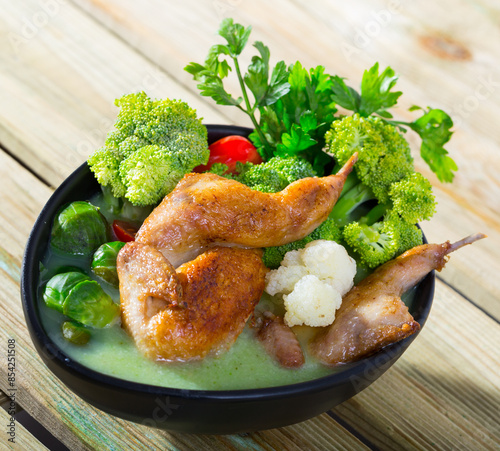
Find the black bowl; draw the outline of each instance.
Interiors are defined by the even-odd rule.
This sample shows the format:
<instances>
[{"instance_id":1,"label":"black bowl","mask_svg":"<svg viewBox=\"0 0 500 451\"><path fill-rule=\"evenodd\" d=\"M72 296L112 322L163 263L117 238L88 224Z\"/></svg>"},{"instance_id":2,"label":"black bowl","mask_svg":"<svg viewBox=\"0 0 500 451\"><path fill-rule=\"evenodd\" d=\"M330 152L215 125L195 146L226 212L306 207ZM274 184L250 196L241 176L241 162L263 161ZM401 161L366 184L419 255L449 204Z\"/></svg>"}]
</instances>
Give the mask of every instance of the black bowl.
<instances>
[{"instance_id":1,"label":"black bowl","mask_svg":"<svg viewBox=\"0 0 500 451\"><path fill-rule=\"evenodd\" d=\"M376 354L352 364L345 365L340 371L324 377L306 382L272 388L216 391L166 388L127 381L96 372L74 361L53 343L42 326L37 298L40 277L39 264L46 252L53 218L62 205L75 200L85 200L100 189L86 162L66 179L50 198L37 219L27 243L22 269L21 292L25 317L33 342L44 363L64 384L90 404L110 414L132 421L168 430L195 433L225 434L245 432L280 427L306 420L324 412L350 398L365 388L386 371L402 354L415 338L416 334L385 348ZM417 286L415 298L410 310L415 319L423 326L430 311L434 290L435 277L433 271ZM247 136L250 130L242 127L214 125L207 125L210 142L231 134Z\"/></svg>"}]
</instances>

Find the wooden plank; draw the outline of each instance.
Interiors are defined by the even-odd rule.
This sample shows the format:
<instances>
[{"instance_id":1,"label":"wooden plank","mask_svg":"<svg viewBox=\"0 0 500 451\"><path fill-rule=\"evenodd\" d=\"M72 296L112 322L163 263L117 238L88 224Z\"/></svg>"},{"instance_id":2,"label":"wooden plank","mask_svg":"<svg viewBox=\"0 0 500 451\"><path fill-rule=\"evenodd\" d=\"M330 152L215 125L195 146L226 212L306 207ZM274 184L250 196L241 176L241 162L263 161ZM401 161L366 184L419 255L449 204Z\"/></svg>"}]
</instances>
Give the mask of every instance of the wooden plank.
<instances>
[{"instance_id":1,"label":"wooden plank","mask_svg":"<svg viewBox=\"0 0 500 451\"><path fill-rule=\"evenodd\" d=\"M12 419L8 412L0 408L0 421L3 426L2 435L0 439L0 447L4 450L38 450L43 451L48 449L33 436L23 425Z\"/></svg>"},{"instance_id":2,"label":"wooden plank","mask_svg":"<svg viewBox=\"0 0 500 451\"><path fill-rule=\"evenodd\" d=\"M215 35L221 19L228 16L253 27L251 41L261 40L269 46L274 60L283 59L289 63L299 60L308 68L322 63L330 72L346 76L354 85L358 85L363 71L377 61L384 65L390 65L401 75L399 87L404 92L398 114L399 119L410 120L416 116L405 109L414 104L442 108L452 114L456 123L455 134L447 147L460 167L453 185L440 184L418 156L419 143L415 134L407 133L415 155L417 169L432 180L439 203L436 216L422 226L431 241L455 239L480 231L489 234L488 243L481 243L473 252L473 259L455 255L441 277L500 320L500 287L494 283L498 265L493 251L500 242L500 179L498 175L500 168L500 131L493 122L500 114L499 96L500 72L496 63L500 57L497 43L500 37L499 26L488 18L487 13L493 6L476 7L474 3L448 0L430 5L418 1L413 3L360 1L355 4L317 0L305 2L275 1L232 2L226 1L204 3L188 0L171 8L159 0L149 0L147 9L143 3L130 0L72 0L79 6L193 91L196 85L181 68L191 61L203 62L210 45L223 41ZM228 87L238 93L236 80L229 78ZM150 15L151 9L159 13Z\"/></svg>"},{"instance_id":3,"label":"wooden plank","mask_svg":"<svg viewBox=\"0 0 500 451\"><path fill-rule=\"evenodd\" d=\"M227 123L228 119L200 96L192 94L160 68L130 48L114 35L69 3L56 0L49 2L29 0L22 2L2 2L3 18L0 24L0 43L5 50L0 56L0 143L44 179L56 186L88 157L92 151L103 144L106 134L111 128L117 114L114 99L126 93L144 90L152 97L183 98L209 123Z\"/></svg>"},{"instance_id":4,"label":"wooden plank","mask_svg":"<svg viewBox=\"0 0 500 451\"><path fill-rule=\"evenodd\" d=\"M4 181L0 196L1 205L7 207L0 209L0 220L3 225L0 243L0 282L2 289L0 296L0 343L7 343L8 338L16 341L16 376L17 402L71 450L96 449L131 449L142 450L145 443L152 448L163 448L167 442L181 449L207 449L211 448L224 449L244 448L267 449L271 446L277 448L324 449L324 445L333 440L338 443L340 449L364 449L360 441L326 414L295 426L243 436L188 436L181 434L170 434L121 420L106 414L90 406L71 392L43 365L32 344L25 323L19 298L20 266L24 245L35 218L51 191L4 153L0 151L0 178ZM0 368L0 390L7 391L6 365ZM10 206L10 202L16 202L17 210ZM11 212L18 212L13 220Z\"/></svg>"},{"instance_id":5,"label":"wooden plank","mask_svg":"<svg viewBox=\"0 0 500 451\"><path fill-rule=\"evenodd\" d=\"M382 449L429 449L479 449L492 450L500 448L500 414L498 409L500 388L500 350L498 346L500 331L498 323L482 313L452 289L438 282L433 306L428 322L413 344L394 367L372 385L351 400L334 409L335 413L349 423L356 426L367 439Z\"/></svg>"}]
</instances>

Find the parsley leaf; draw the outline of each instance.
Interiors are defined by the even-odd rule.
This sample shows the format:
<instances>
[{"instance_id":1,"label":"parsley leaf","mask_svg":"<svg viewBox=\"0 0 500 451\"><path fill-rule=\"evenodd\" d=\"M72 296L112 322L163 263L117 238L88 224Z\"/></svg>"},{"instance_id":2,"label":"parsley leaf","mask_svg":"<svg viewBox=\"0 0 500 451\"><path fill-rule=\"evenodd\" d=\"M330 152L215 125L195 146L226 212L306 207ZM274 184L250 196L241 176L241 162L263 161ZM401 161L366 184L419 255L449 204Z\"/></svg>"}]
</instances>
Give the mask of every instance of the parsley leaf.
<instances>
[{"instance_id":1,"label":"parsley leaf","mask_svg":"<svg viewBox=\"0 0 500 451\"><path fill-rule=\"evenodd\" d=\"M255 138L261 148L260 150L262 154L272 155L272 147L268 140L270 136L264 134L255 115L260 108L274 104L289 91L288 76L288 71L283 61L277 63L269 76L270 69L269 65L270 53L268 47L261 42L256 42L254 46L260 54L253 56L246 74L242 74L238 58L243 51L248 41L252 29L234 22L230 17L223 20L219 29L219 35L225 39L227 44L218 44L211 47L203 65L196 63L190 63L184 69L193 75L194 79L199 82L197 86L200 91L201 95L212 97L217 104L236 106L250 117L255 128ZM225 88L223 81L234 68L239 81L242 96L234 98ZM248 94L247 87L255 98L255 103L251 103Z\"/></svg>"},{"instance_id":2,"label":"parsley leaf","mask_svg":"<svg viewBox=\"0 0 500 451\"><path fill-rule=\"evenodd\" d=\"M385 110L397 104L398 98L402 95L402 91L390 92L396 83L398 78L393 69L388 67L379 75L379 66L377 62L373 67L364 72L361 83L361 98L359 108L360 115L367 116L376 113L383 117L393 117Z\"/></svg>"},{"instance_id":3,"label":"parsley leaf","mask_svg":"<svg viewBox=\"0 0 500 451\"><path fill-rule=\"evenodd\" d=\"M332 90L334 95L333 97L336 103L340 106L348 110L355 112L359 112L360 100L360 94L354 89L346 85L343 78L336 75L331 78L333 83Z\"/></svg>"},{"instance_id":4,"label":"parsley leaf","mask_svg":"<svg viewBox=\"0 0 500 451\"><path fill-rule=\"evenodd\" d=\"M245 28L245 27L238 23L234 23L232 18L225 18L222 22L218 32L220 36L226 39L228 45L227 47L229 52L227 53L233 58L237 58L241 53L246 45L251 32L252 28L251 26Z\"/></svg>"},{"instance_id":5,"label":"parsley leaf","mask_svg":"<svg viewBox=\"0 0 500 451\"><path fill-rule=\"evenodd\" d=\"M407 125L421 136L422 142L420 152L422 157L441 182L452 182L454 177L453 171L457 171L458 167L443 146L449 141L452 135L451 129L453 122L449 115L440 109L433 109L429 108L422 116L413 122Z\"/></svg>"},{"instance_id":6,"label":"parsley leaf","mask_svg":"<svg viewBox=\"0 0 500 451\"><path fill-rule=\"evenodd\" d=\"M199 84L198 87L200 90L200 94L204 96L212 97L214 101L218 104L223 105L230 105L239 106L243 100L242 97L235 98L225 90L222 81L219 77L213 76L206 76L203 83Z\"/></svg>"},{"instance_id":7,"label":"parsley leaf","mask_svg":"<svg viewBox=\"0 0 500 451\"><path fill-rule=\"evenodd\" d=\"M288 76L287 69L283 61L278 62L274 68L271 75L271 79L269 81L269 63L270 53L268 47L258 40L254 45L262 56L254 56L251 63L248 68L247 74L245 74L244 79L246 85L254 95L256 104L255 107L259 107L272 104L289 91L290 86L287 80Z\"/></svg>"},{"instance_id":8,"label":"parsley leaf","mask_svg":"<svg viewBox=\"0 0 500 451\"><path fill-rule=\"evenodd\" d=\"M279 61L274 68L272 72L270 81L266 96L263 100L259 105L270 105L275 103L276 101L289 92L290 88L288 81L288 71L284 62L285 61Z\"/></svg>"},{"instance_id":9,"label":"parsley leaf","mask_svg":"<svg viewBox=\"0 0 500 451\"><path fill-rule=\"evenodd\" d=\"M378 61L369 69L364 72L361 83L360 93L353 88L346 85L343 79L337 76L333 76L333 88L335 102L342 107L359 114L360 116L367 117L373 114L377 114L385 118L390 118L393 116L386 110L397 104L398 99L403 92L390 92L396 83L398 78L394 71L388 66L380 75Z\"/></svg>"},{"instance_id":10,"label":"parsley leaf","mask_svg":"<svg viewBox=\"0 0 500 451\"><path fill-rule=\"evenodd\" d=\"M263 44L259 41L254 44L261 56L253 56L251 63L248 68L248 71L244 78L245 83L253 94L257 105L259 105L263 100L265 98L268 86L269 70L269 63L270 53L268 47Z\"/></svg>"},{"instance_id":11,"label":"parsley leaf","mask_svg":"<svg viewBox=\"0 0 500 451\"><path fill-rule=\"evenodd\" d=\"M288 132L283 133L281 137L282 143L277 145L277 154L281 156L290 156L298 153L318 143L317 141L311 138L311 136L302 128L297 124L293 123L289 134Z\"/></svg>"},{"instance_id":12,"label":"parsley leaf","mask_svg":"<svg viewBox=\"0 0 500 451\"><path fill-rule=\"evenodd\" d=\"M289 87L289 91L270 107L260 108L261 117L260 126L274 148L273 152L283 156L288 155L300 155L311 163L318 174L323 174L325 164L331 161L330 157L323 152L324 142L324 136L331 123L335 119L334 114L337 110L333 98L331 77L324 72L324 67L320 66L307 70L297 61L289 67L287 74ZM273 154L264 154L264 158L270 158Z\"/></svg>"}]
</instances>

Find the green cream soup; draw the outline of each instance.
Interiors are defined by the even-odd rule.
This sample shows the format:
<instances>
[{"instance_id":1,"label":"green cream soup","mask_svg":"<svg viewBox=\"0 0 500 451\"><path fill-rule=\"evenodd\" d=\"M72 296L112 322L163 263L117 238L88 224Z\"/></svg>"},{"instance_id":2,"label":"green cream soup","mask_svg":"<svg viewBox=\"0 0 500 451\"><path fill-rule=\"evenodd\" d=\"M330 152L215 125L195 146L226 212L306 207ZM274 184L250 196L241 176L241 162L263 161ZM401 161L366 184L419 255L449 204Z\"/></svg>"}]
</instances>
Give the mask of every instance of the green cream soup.
<instances>
[{"instance_id":1,"label":"green cream soup","mask_svg":"<svg viewBox=\"0 0 500 451\"><path fill-rule=\"evenodd\" d=\"M268 387L306 381L329 374L333 372L310 359L300 370L291 370L280 367L267 354L248 328L244 330L229 351L218 357L209 357L200 361L183 363L154 362L141 355L137 349L133 341L121 327L117 325L106 329L92 331L92 337L87 345L77 346L65 341L60 334L60 319L46 308L43 308L43 321L51 339L71 358L92 369L114 377L142 383L175 388L210 390L243 389Z\"/></svg>"},{"instance_id":2,"label":"green cream soup","mask_svg":"<svg viewBox=\"0 0 500 451\"><path fill-rule=\"evenodd\" d=\"M332 369L327 368L306 354L306 364L299 369L287 369L280 366L267 354L262 345L255 337L253 332L247 325L230 350L217 357L208 357L199 361L177 363L153 361L141 355L130 336L118 324L102 329L91 329L91 340L85 345L75 345L65 340L61 333L61 325L64 320L63 315L45 305L40 291L39 301L42 322L49 336L65 354L85 366L102 373L119 378L142 383L175 388L209 390L247 389L268 387L296 383L318 378L332 373ZM42 286L60 267L75 266L85 269L90 264L83 258L64 258L49 251L43 263ZM119 302L119 292L105 283L100 284L111 295L115 302ZM264 297L260 304L273 303L268 298ZM306 335L301 337L305 348Z\"/></svg>"}]
</instances>

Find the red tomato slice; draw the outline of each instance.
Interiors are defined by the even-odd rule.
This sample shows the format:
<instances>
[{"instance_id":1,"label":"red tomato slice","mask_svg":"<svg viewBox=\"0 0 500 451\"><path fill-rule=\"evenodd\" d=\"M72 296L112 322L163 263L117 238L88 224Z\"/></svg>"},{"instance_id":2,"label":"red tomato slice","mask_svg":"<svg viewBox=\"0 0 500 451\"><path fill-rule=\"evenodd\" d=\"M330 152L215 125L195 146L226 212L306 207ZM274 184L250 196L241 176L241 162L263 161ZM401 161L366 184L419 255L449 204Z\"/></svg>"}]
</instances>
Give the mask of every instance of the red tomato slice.
<instances>
[{"instance_id":1,"label":"red tomato slice","mask_svg":"<svg viewBox=\"0 0 500 451\"><path fill-rule=\"evenodd\" d=\"M258 153L255 147L247 138L236 135L232 135L223 138L215 142L209 146L210 152L209 162L205 165L201 165L195 168L193 172L203 172L211 168L214 163L222 163L228 166L228 173L234 173L236 169L236 164L238 161L243 162L250 162L256 164L262 163L262 159Z\"/></svg>"},{"instance_id":2,"label":"red tomato slice","mask_svg":"<svg viewBox=\"0 0 500 451\"><path fill-rule=\"evenodd\" d=\"M114 220L112 226L113 231L116 237L120 241L124 242L135 241L135 234L137 233L138 229L133 225L124 221L118 220Z\"/></svg>"}]
</instances>

